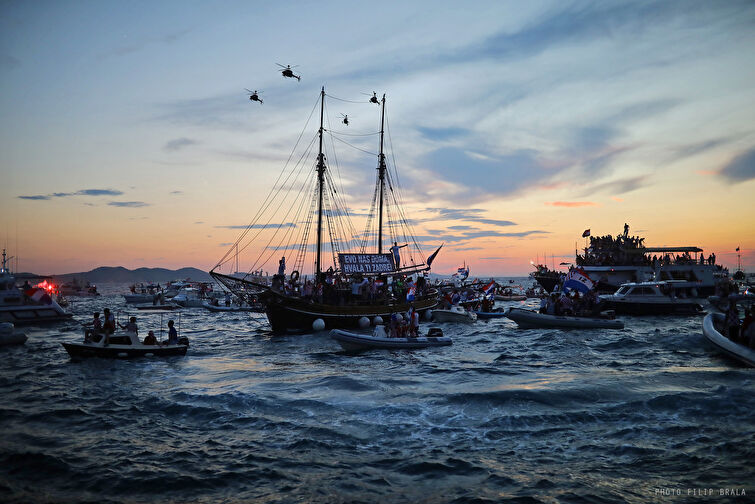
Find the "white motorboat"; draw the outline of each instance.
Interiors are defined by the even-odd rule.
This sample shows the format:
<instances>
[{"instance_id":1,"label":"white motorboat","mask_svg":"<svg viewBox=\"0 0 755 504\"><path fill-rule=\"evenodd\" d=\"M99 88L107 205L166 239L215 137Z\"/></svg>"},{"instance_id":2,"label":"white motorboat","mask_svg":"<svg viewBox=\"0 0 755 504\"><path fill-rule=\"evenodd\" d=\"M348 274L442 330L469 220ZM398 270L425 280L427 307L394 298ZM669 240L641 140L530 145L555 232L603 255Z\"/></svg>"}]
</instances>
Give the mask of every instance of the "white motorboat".
<instances>
[{"instance_id":1,"label":"white motorboat","mask_svg":"<svg viewBox=\"0 0 755 504\"><path fill-rule=\"evenodd\" d=\"M171 345L165 344L146 345L140 341L137 334L133 332L126 332L119 335L111 335L107 344L105 344L105 338L100 335L98 341L91 341L86 338L84 342L76 343L61 343L72 358L75 359L92 357L113 358L158 357L185 355L189 345L188 338L179 338L179 343Z\"/></svg>"},{"instance_id":2,"label":"white motorboat","mask_svg":"<svg viewBox=\"0 0 755 504\"><path fill-rule=\"evenodd\" d=\"M18 345L26 342L27 338L25 333L15 330L14 324L7 322L2 322L0 325L0 346Z\"/></svg>"},{"instance_id":3,"label":"white motorboat","mask_svg":"<svg viewBox=\"0 0 755 504\"><path fill-rule=\"evenodd\" d=\"M477 322L477 314L471 311L469 311L458 305L454 305L447 309L436 309L432 310L432 317L435 322L448 322L471 323Z\"/></svg>"},{"instance_id":4,"label":"white motorboat","mask_svg":"<svg viewBox=\"0 0 755 504\"><path fill-rule=\"evenodd\" d=\"M363 334L337 329L331 331L330 336L340 344L344 350L353 351L372 349L418 349L436 346L446 346L452 344L452 339L448 337L444 337L442 331L438 328L431 328L426 336L412 337L398 337L396 338L388 337L382 325L377 325L372 334Z\"/></svg>"},{"instance_id":5,"label":"white motorboat","mask_svg":"<svg viewBox=\"0 0 755 504\"><path fill-rule=\"evenodd\" d=\"M693 314L703 311L701 302L697 297L696 283L679 280L668 280L670 281L625 283L612 295L601 295L600 299L605 303L605 308L611 309L620 314L647 315L660 315Z\"/></svg>"},{"instance_id":6,"label":"white motorboat","mask_svg":"<svg viewBox=\"0 0 755 504\"><path fill-rule=\"evenodd\" d=\"M203 292L194 287L184 287L178 291L178 293L170 300L174 303L184 307L190 308L203 307L206 300Z\"/></svg>"},{"instance_id":7,"label":"white motorboat","mask_svg":"<svg viewBox=\"0 0 755 504\"><path fill-rule=\"evenodd\" d=\"M505 313L506 317L516 322L519 327L524 329L537 328L582 329L594 329L598 328L611 329L624 329L624 321L606 318L563 316L544 314L531 310L518 308L508 308Z\"/></svg>"},{"instance_id":8,"label":"white motorboat","mask_svg":"<svg viewBox=\"0 0 755 504\"><path fill-rule=\"evenodd\" d=\"M15 278L7 267L7 259L5 250L3 250L2 259L2 266L0 270L0 322L10 322L17 326L26 324L27 325L65 321L71 319L72 315L67 313L63 309L51 296L46 290L40 287L30 287L23 291L16 286Z\"/></svg>"},{"instance_id":9,"label":"white motorboat","mask_svg":"<svg viewBox=\"0 0 755 504\"><path fill-rule=\"evenodd\" d=\"M751 367L755 367L755 349L752 349L731 340L722 333L725 318L725 314L719 313L711 313L706 315L703 321L703 333L707 340L717 347L719 350L733 358Z\"/></svg>"}]
</instances>

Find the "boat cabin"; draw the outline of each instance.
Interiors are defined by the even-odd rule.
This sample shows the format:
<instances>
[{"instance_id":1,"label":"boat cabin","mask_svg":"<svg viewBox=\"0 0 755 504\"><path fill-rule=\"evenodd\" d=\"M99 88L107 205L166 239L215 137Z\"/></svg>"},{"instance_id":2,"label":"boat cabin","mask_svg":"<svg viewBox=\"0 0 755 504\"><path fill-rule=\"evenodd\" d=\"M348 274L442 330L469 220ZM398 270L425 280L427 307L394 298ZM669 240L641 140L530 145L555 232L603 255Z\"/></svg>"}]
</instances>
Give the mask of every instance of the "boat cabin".
<instances>
[{"instance_id":1,"label":"boat cabin","mask_svg":"<svg viewBox=\"0 0 755 504\"><path fill-rule=\"evenodd\" d=\"M631 298L638 297L642 298L653 297L686 298L696 298L699 296L697 287L697 283L680 280L666 280L668 281L648 282L637 282L624 284L614 293L613 297Z\"/></svg>"}]
</instances>

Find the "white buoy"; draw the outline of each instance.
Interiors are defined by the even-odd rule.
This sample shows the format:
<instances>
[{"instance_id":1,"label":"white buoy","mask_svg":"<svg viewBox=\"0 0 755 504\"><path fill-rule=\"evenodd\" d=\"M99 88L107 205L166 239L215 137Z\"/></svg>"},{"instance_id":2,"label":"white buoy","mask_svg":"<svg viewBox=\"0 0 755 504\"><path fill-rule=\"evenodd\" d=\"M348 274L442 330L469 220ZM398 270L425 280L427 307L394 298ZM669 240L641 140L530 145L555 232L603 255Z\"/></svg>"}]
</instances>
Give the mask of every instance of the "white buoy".
<instances>
[{"instance_id":1,"label":"white buoy","mask_svg":"<svg viewBox=\"0 0 755 504\"><path fill-rule=\"evenodd\" d=\"M425 320L427 321L431 321L432 319L432 310L427 310L424 315Z\"/></svg>"},{"instance_id":2,"label":"white buoy","mask_svg":"<svg viewBox=\"0 0 755 504\"><path fill-rule=\"evenodd\" d=\"M312 323L313 330L317 331L321 331L325 329L325 323L323 319L318 318Z\"/></svg>"},{"instance_id":3,"label":"white buoy","mask_svg":"<svg viewBox=\"0 0 755 504\"><path fill-rule=\"evenodd\" d=\"M381 316L375 316L373 319L373 323L375 326L382 325L384 321L383 320Z\"/></svg>"},{"instance_id":4,"label":"white buoy","mask_svg":"<svg viewBox=\"0 0 755 504\"><path fill-rule=\"evenodd\" d=\"M369 318L362 316L359 320L359 326L361 329L365 329L370 326L370 322Z\"/></svg>"}]
</instances>

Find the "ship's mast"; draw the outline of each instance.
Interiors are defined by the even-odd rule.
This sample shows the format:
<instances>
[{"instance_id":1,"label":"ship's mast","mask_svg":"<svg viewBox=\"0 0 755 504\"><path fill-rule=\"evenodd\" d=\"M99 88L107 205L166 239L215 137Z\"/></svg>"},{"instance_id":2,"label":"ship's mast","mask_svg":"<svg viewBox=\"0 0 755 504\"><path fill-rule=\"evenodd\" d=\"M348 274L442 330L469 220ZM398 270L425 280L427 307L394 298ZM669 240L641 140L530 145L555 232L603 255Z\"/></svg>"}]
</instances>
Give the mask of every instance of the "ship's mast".
<instances>
[{"instance_id":1,"label":"ship's mast","mask_svg":"<svg viewBox=\"0 0 755 504\"><path fill-rule=\"evenodd\" d=\"M378 236L378 254L382 253L382 235L383 213L383 206L385 182L385 173L386 169L385 156L383 152L384 138L385 97L383 93L382 102L380 137L380 145L378 169L379 173L379 213Z\"/></svg>"},{"instance_id":2,"label":"ship's mast","mask_svg":"<svg viewBox=\"0 0 755 504\"><path fill-rule=\"evenodd\" d=\"M324 108L324 102L325 94L323 85L321 92L321 109L319 135L319 151L317 164L318 186L318 213L317 236L316 267L316 274L315 278L318 282L321 272L322 223L323 203L323 192L324 180L325 164L323 152L323 130Z\"/></svg>"}]
</instances>

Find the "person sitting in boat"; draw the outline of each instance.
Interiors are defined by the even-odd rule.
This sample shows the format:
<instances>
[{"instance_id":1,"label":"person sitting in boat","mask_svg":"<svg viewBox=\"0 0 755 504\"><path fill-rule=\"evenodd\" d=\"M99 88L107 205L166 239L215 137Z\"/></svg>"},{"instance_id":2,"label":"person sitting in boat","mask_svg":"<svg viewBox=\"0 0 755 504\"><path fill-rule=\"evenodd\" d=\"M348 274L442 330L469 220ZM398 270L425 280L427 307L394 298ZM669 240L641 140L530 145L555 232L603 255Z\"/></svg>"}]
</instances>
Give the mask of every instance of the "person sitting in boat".
<instances>
[{"instance_id":1,"label":"person sitting in boat","mask_svg":"<svg viewBox=\"0 0 755 504\"><path fill-rule=\"evenodd\" d=\"M415 309L413 304L411 304L408 313L409 319L408 332L408 336L416 338L419 334L419 313Z\"/></svg>"},{"instance_id":2,"label":"person sitting in boat","mask_svg":"<svg viewBox=\"0 0 755 504\"><path fill-rule=\"evenodd\" d=\"M753 328L754 324L753 323L753 317L751 309L746 308L744 312L744 318L742 321L740 329L741 339L742 344L751 348L753 344L752 335L755 335L755 331Z\"/></svg>"},{"instance_id":3,"label":"person sitting in boat","mask_svg":"<svg viewBox=\"0 0 755 504\"><path fill-rule=\"evenodd\" d=\"M128 332L132 332L138 335L138 327L136 323L136 317L132 316L127 324L122 324L118 323L118 326L122 329L127 331Z\"/></svg>"},{"instance_id":4,"label":"person sitting in boat","mask_svg":"<svg viewBox=\"0 0 755 504\"><path fill-rule=\"evenodd\" d=\"M457 305L460 303L461 299L461 295L459 294L458 290L454 289L453 293L450 300L452 305Z\"/></svg>"},{"instance_id":5,"label":"person sitting in boat","mask_svg":"<svg viewBox=\"0 0 755 504\"><path fill-rule=\"evenodd\" d=\"M85 329L85 342L96 342L101 339L102 325L102 321L100 318L100 312L94 312L92 321L85 325L90 325L93 327L90 329Z\"/></svg>"},{"instance_id":6,"label":"person sitting in boat","mask_svg":"<svg viewBox=\"0 0 755 504\"><path fill-rule=\"evenodd\" d=\"M558 293L553 293L547 302L546 309L546 314L551 315L557 315L558 309Z\"/></svg>"},{"instance_id":7,"label":"person sitting in boat","mask_svg":"<svg viewBox=\"0 0 755 504\"><path fill-rule=\"evenodd\" d=\"M391 312L390 319L390 326L389 337L395 338L399 336L400 330L400 326L403 318L399 316L397 312Z\"/></svg>"},{"instance_id":8,"label":"person sitting in boat","mask_svg":"<svg viewBox=\"0 0 755 504\"><path fill-rule=\"evenodd\" d=\"M174 326L174 321L169 319L168 324L168 345L177 345L178 343L178 336L177 331Z\"/></svg>"},{"instance_id":9,"label":"person sitting in boat","mask_svg":"<svg viewBox=\"0 0 755 504\"><path fill-rule=\"evenodd\" d=\"M158 343L155 336L154 331L150 330L145 338L143 342L144 345L157 345Z\"/></svg>"},{"instance_id":10,"label":"person sitting in boat","mask_svg":"<svg viewBox=\"0 0 755 504\"><path fill-rule=\"evenodd\" d=\"M736 302L731 301L727 312L725 322L727 330L727 337L734 342L739 343L740 328L740 324Z\"/></svg>"},{"instance_id":11,"label":"person sitting in boat","mask_svg":"<svg viewBox=\"0 0 755 504\"><path fill-rule=\"evenodd\" d=\"M230 307L231 303L231 297L229 292L226 292L225 295L225 301L224 299L225 305L226 307Z\"/></svg>"}]
</instances>

